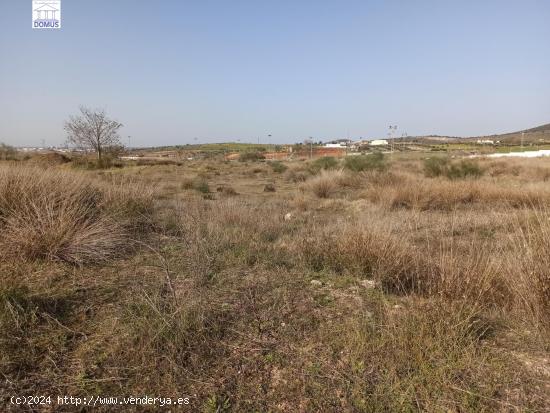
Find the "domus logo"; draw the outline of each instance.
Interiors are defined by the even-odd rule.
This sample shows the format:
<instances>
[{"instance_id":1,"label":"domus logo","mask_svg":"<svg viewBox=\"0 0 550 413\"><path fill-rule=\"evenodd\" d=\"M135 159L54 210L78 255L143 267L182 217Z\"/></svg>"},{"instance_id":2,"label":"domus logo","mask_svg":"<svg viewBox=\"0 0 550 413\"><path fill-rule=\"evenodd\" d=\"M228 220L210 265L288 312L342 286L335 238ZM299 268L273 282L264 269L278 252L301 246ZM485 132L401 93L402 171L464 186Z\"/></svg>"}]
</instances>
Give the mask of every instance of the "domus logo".
<instances>
[{"instance_id":1,"label":"domus logo","mask_svg":"<svg viewBox=\"0 0 550 413\"><path fill-rule=\"evenodd\" d=\"M32 27L35 29L61 29L61 0L32 0Z\"/></svg>"}]
</instances>

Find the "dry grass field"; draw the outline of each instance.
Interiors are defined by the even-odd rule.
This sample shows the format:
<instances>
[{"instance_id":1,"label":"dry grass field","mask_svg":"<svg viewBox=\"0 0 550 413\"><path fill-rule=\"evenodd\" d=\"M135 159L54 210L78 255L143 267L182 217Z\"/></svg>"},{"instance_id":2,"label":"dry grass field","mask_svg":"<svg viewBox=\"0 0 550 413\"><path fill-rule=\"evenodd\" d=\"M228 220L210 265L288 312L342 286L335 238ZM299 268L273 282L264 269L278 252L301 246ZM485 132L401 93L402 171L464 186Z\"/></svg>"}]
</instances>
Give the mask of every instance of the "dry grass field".
<instances>
[{"instance_id":1,"label":"dry grass field","mask_svg":"<svg viewBox=\"0 0 550 413\"><path fill-rule=\"evenodd\" d=\"M201 160L173 164L128 165L104 170L84 170L63 162L3 161L0 166L0 394L3 403L10 394L94 395L191 397L191 405L181 411L214 412L539 412L550 411L550 163L549 159L438 161L400 156L288 162ZM149 411L143 406L126 411ZM94 411L113 411L98 406Z\"/></svg>"}]
</instances>

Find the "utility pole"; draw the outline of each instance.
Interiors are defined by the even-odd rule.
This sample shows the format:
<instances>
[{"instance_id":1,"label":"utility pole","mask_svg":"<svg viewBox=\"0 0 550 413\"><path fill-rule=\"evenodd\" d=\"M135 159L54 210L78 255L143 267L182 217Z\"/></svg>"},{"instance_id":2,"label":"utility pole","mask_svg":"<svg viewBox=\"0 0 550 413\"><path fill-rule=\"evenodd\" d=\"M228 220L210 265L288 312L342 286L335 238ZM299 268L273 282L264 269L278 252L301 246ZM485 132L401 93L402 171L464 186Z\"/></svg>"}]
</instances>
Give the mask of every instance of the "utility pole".
<instances>
[{"instance_id":1,"label":"utility pole","mask_svg":"<svg viewBox=\"0 0 550 413\"><path fill-rule=\"evenodd\" d=\"M523 153L524 141L524 132L522 132L521 135L521 150Z\"/></svg>"},{"instance_id":2,"label":"utility pole","mask_svg":"<svg viewBox=\"0 0 550 413\"><path fill-rule=\"evenodd\" d=\"M391 154L393 157L394 147L394 133L397 129L397 125L390 125L389 128L389 134L391 141Z\"/></svg>"},{"instance_id":3,"label":"utility pole","mask_svg":"<svg viewBox=\"0 0 550 413\"><path fill-rule=\"evenodd\" d=\"M310 160L312 157L313 152L312 148L313 142L313 137L309 137L309 139L307 139L303 142L307 145L309 142L310 148Z\"/></svg>"}]
</instances>

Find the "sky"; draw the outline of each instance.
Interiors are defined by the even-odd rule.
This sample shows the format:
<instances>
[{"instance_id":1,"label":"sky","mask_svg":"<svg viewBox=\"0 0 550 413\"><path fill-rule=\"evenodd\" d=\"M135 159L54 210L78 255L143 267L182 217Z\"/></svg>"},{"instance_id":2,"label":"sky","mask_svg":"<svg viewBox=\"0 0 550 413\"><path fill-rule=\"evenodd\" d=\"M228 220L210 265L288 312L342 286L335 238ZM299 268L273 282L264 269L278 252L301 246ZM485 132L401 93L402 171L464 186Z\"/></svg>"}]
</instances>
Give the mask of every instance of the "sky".
<instances>
[{"instance_id":1,"label":"sky","mask_svg":"<svg viewBox=\"0 0 550 413\"><path fill-rule=\"evenodd\" d=\"M61 0L62 26L61 30L34 30L31 26L31 0L0 0L3 19L0 37L0 141L14 146L61 145L66 141L62 123L82 105L106 110L110 116L124 124L120 135L133 146L152 146L231 141L271 143L295 143L312 136L316 140L386 137L389 125L398 125L396 136L435 134L457 136L475 136L521 130L550 122L550 1L544 0L361 0L271 0L196 1L176 0Z\"/></svg>"}]
</instances>

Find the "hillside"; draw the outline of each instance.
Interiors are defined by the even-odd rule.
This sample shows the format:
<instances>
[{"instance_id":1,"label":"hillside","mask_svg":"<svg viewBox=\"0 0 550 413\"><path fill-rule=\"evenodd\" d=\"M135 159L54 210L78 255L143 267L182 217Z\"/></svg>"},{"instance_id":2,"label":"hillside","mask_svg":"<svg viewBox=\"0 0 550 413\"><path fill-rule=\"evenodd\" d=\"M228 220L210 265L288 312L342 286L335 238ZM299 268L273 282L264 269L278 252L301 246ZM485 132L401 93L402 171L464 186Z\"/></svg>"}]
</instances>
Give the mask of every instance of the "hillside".
<instances>
[{"instance_id":1,"label":"hillside","mask_svg":"<svg viewBox=\"0 0 550 413\"><path fill-rule=\"evenodd\" d=\"M522 132L529 133L536 133L540 132L545 133L549 133L550 131L550 123L541 126L528 129ZM521 131L520 132L516 132L516 133L520 133Z\"/></svg>"},{"instance_id":2,"label":"hillside","mask_svg":"<svg viewBox=\"0 0 550 413\"><path fill-rule=\"evenodd\" d=\"M521 131L518 131L505 134L497 135L493 135L487 138L498 140L504 143L517 143L521 142L523 133L523 140L525 144L532 143L538 143L542 141L550 142L550 124L547 124L535 127Z\"/></svg>"},{"instance_id":3,"label":"hillside","mask_svg":"<svg viewBox=\"0 0 550 413\"><path fill-rule=\"evenodd\" d=\"M518 143L521 141L523 132L523 139L525 144L546 141L550 142L550 123L521 131L509 132L509 133L489 135L466 137L460 137L440 135L429 135L401 138L396 139L399 140L412 140L418 143L430 144L439 143L449 143L470 142L487 139L497 141L504 143Z\"/></svg>"}]
</instances>

